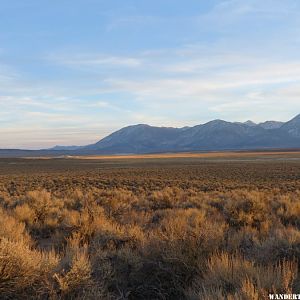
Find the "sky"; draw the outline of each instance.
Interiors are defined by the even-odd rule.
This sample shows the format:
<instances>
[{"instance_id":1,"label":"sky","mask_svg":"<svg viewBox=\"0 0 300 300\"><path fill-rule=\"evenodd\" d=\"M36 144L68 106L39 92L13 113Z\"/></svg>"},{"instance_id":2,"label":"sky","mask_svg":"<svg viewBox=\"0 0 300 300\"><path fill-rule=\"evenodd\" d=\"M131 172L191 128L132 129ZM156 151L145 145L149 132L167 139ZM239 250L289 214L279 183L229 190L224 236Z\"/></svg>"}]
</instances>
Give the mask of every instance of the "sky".
<instances>
[{"instance_id":1,"label":"sky","mask_svg":"<svg viewBox=\"0 0 300 300\"><path fill-rule=\"evenodd\" d=\"M256 122L271 120L287 121L300 112L300 0L292 0L108 0L0 0L0 148L22 148L33 149L46 148L56 145L85 145L95 142L114 131L128 125L144 123L156 126L169 126L180 127L201 124L213 119L222 119L230 121L245 121L250 119Z\"/></svg>"}]
</instances>

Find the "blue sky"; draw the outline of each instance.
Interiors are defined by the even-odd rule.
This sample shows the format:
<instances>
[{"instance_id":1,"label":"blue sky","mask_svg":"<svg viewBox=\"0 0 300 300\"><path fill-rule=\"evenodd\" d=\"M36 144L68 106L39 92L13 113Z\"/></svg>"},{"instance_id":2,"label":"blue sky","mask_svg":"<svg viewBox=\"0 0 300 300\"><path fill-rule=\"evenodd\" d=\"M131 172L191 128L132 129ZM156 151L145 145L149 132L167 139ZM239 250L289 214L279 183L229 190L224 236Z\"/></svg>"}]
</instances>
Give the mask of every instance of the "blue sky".
<instances>
[{"instance_id":1,"label":"blue sky","mask_svg":"<svg viewBox=\"0 0 300 300\"><path fill-rule=\"evenodd\" d=\"M70 145L82 145L94 142L115 130L130 124L145 123L160 126L177 126L194 125L218 118L233 121L261 121L269 119L287 120L300 112L300 0L227 0L221 1L205 0L105 0L0 0L0 148L36 148L49 147L57 144Z\"/></svg>"}]
</instances>

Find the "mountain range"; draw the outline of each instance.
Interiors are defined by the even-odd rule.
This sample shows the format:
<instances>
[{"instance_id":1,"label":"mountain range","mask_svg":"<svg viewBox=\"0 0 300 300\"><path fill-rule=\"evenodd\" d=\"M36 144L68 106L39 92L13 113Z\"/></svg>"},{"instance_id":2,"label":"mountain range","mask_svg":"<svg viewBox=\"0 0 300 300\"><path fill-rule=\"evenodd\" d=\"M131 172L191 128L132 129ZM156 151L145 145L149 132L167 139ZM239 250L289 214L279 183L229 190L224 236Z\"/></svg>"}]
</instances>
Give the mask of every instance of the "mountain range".
<instances>
[{"instance_id":1,"label":"mountain range","mask_svg":"<svg viewBox=\"0 0 300 300\"><path fill-rule=\"evenodd\" d=\"M300 114L288 122L267 121L258 124L251 121L243 122L229 122L221 120L214 120L207 123L190 127L177 128L169 127L156 127L145 124L141 124L125 127L115 132L95 143L85 146L55 146L54 148L34 151L24 150L0 150L0 156L66 155L117 154L138 154L172 152L220 151L225 150L283 149L294 148L300 148Z\"/></svg>"}]
</instances>

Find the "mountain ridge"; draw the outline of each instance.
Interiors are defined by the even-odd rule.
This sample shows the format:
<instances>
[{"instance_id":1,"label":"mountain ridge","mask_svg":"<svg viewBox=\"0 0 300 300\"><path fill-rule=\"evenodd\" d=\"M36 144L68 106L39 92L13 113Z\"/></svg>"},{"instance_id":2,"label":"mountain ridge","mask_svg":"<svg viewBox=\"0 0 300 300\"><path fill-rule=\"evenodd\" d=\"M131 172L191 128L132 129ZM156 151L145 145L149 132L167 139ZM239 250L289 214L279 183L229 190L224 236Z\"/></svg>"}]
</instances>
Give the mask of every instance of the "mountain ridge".
<instances>
[{"instance_id":1,"label":"mountain ridge","mask_svg":"<svg viewBox=\"0 0 300 300\"><path fill-rule=\"evenodd\" d=\"M120 129L92 144L84 146L56 146L50 149L34 150L30 150L8 149L0 151L0 156L6 155L21 155L21 153L32 155L75 155L108 154L143 154L152 153L175 152L216 151L239 150L277 149L300 148L300 114L286 122L268 121L260 123L255 123L250 120L243 122L230 122L218 119L202 124L189 127L187 126L179 128L171 127L159 127L143 124L131 125Z\"/></svg>"},{"instance_id":2,"label":"mountain ridge","mask_svg":"<svg viewBox=\"0 0 300 300\"><path fill-rule=\"evenodd\" d=\"M164 152L203 151L227 150L266 149L274 148L282 149L300 147L300 114L287 122L267 121L260 123L255 123L250 120L243 122L230 122L219 119L213 120L206 123L189 127L185 126L180 128L170 127L158 127L145 124L130 125L114 132L106 137L93 144L81 147L78 151L94 151L100 154L136 154Z\"/></svg>"}]
</instances>

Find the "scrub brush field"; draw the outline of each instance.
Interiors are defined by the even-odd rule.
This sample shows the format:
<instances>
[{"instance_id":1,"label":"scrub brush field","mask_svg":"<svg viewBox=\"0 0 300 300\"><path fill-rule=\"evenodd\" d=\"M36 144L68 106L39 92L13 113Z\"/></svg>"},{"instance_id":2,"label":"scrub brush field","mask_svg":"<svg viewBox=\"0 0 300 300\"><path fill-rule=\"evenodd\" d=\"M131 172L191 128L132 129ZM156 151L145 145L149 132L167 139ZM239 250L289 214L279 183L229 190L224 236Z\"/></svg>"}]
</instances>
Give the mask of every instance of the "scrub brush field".
<instances>
[{"instance_id":1,"label":"scrub brush field","mask_svg":"<svg viewBox=\"0 0 300 300\"><path fill-rule=\"evenodd\" d=\"M246 153L203 155L158 155L135 157L109 157L26 159L0 159L0 299L7 299L248 299L268 299L269 293L300 293L300 278L298 274L300 255L300 156L298 152L276 153Z\"/></svg>"}]
</instances>

